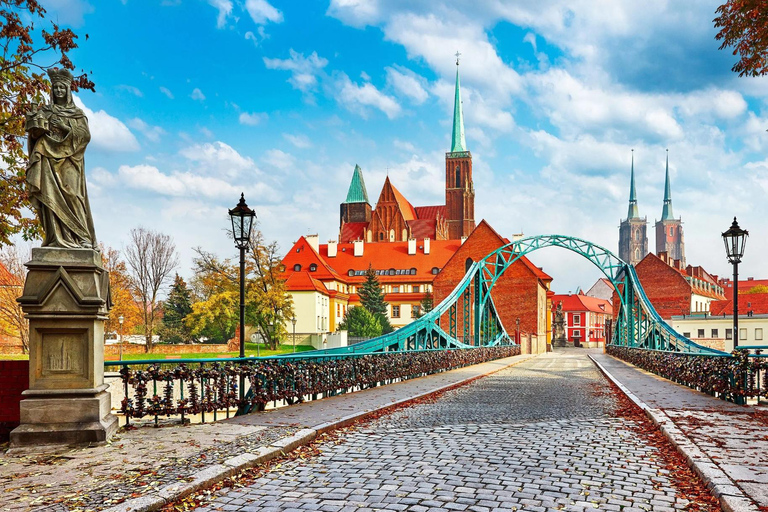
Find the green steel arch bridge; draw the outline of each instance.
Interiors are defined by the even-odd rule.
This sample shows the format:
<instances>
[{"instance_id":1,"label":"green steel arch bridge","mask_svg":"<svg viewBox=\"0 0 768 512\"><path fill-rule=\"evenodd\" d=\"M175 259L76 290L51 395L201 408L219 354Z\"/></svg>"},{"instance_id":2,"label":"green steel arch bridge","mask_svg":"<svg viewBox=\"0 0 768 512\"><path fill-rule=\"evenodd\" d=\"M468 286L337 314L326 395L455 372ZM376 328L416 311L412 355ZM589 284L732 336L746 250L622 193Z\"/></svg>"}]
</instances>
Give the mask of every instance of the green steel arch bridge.
<instances>
[{"instance_id":1,"label":"green steel arch bridge","mask_svg":"<svg viewBox=\"0 0 768 512\"><path fill-rule=\"evenodd\" d=\"M592 262L612 283L619 293L620 305L611 344L617 346L676 352L718 355L728 355L723 352L700 345L679 334L663 320L653 307L642 287L634 268L603 247L582 239L561 235L540 235L517 240L497 249L472 265L454 290L429 313L394 332L353 345L325 350L325 354L341 355L345 354L444 348L467 348L508 344L513 342L499 318L491 293L496 282L512 264L520 258L542 248L559 247L576 253Z\"/></svg>"}]
</instances>

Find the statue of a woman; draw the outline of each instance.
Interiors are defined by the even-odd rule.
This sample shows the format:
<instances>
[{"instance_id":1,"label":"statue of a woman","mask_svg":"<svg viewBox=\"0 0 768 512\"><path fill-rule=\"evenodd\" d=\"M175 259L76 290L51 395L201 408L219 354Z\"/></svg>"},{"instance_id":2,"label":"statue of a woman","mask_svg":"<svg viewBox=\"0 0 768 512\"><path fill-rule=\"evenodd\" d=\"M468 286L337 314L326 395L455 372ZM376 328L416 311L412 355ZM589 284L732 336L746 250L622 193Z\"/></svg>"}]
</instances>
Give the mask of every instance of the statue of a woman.
<instances>
[{"instance_id":1,"label":"statue of a woman","mask_svg":"<svg viewBox=\"0 0 768 512\"><path fill-rule=\"evenodd\" d=\"M90 137L87 119L82 111L73 102L71 90L72 74L66 69L53 69L48 71L52 86L50 105L44 105L27 115L26 128L28 133L29 161L26 174L27 187L31 203L36 211L44 232L43 247L76 248L97 248L92 218L87 194L84 164L84 153Z\"/></svg>"}]
</instances>

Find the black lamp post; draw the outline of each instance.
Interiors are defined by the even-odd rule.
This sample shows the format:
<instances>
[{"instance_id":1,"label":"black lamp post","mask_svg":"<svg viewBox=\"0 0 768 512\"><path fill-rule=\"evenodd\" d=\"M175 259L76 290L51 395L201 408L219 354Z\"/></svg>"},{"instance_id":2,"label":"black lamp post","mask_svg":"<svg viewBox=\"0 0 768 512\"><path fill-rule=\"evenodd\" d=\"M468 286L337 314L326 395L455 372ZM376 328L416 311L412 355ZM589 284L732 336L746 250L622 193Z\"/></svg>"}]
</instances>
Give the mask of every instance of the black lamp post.
<instances>
[{"instance_id":1,"label":"black lamp post","mask_svg":"<svg viewBox=\"0 0 768 512\"><path fill-rule=\"evenodd\" d=\"M297 352L296 351L296 341L295 336L297 319L296 319L295 315L294 315L291 320L293 328L293 339L292 337L293 345L293 353Z\"/></svg>"},{"instance_id":2,"label":"black lamp post","mask_svg":"<svg viewBox=\"0 0 768 512\"><path fill-rule=\"evenodd\" d=\"M123 350L123 334L122 330L124 321L124 317L121 314L118 318L120 329L119 335L120 339L119 352L119 360L122 360Z\"/></svg>"},{"instance_id":3,"label":"black lamp post","mask_svg":"<svg viewBox=\"0 0 768 512\"><path fill-rule=\"evenodd\" d=\"M244 194L242 194L239 202L235 208L228 211L231 218L234 242L236 246L240 251L240 341L240 357L245 357L245 333L244 324L245 304L244 300L245 290L245 250L249 247L252 224L255 217L255 212L248 207L244 199Z\"/></svg>"},{"instance_id":4,"label":"black lamp post","mask_svg":"<svg viewBox=\"0 0 768 512\"><path fill-rule=\"evenodd\" d=\"M520 337L520 318L517 318L515 324L516 322L516 344L520 345L521 342Z\"/></svg>"},{"instance_id":5,"label":"black lamp post","mask_svg":"<svg viewBox=\"0 0 768 512\"><path fill-rule=\"evenodd\" d=\"M738 266L744 253L744 249L748 232L740 228L735 216L732 225L726 232L722 233L728 260L733 266L733 339L734 349L738 348L739 335L738 324Z\"/></svg>"}]
</instances>

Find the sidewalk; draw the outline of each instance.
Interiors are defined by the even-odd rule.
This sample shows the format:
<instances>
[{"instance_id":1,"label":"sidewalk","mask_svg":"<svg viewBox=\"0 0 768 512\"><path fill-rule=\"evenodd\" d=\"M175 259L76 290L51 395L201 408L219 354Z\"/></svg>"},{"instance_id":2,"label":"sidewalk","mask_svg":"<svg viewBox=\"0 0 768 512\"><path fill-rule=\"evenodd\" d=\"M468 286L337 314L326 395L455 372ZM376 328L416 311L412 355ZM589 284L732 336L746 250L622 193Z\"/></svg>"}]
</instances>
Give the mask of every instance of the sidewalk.
<instances>
[{"instance_id":1,"label":"sidewalk","mask_svg":"<svg viewBox=\"0 0 768 512\"><path fill-rule=\"evenodd\" d=\"M744 511L768 510L768 406L750 407L735 405L671 382L605 354L594 352L589 355L607 376L644 410L685 457L720 500L725 511Z\"/></svg>"},{"instance_id":2,"label":"sidewalk","mask_svg":"<svg viewBox=\"0 0 768 512\"><path fill-rule=\"evenodd\" d=\"M105 446L25 455L0 454L0 511L90 511L102 510L132 512L152 510L241 470L279 456L284 452L311 441L320 433L349 424L372 413L461 385L533 357L524 355L489 362L372 389L211 423L181 426L177 422L160 428L147 427L122 431Z\"/></svg>"}]
</instances>

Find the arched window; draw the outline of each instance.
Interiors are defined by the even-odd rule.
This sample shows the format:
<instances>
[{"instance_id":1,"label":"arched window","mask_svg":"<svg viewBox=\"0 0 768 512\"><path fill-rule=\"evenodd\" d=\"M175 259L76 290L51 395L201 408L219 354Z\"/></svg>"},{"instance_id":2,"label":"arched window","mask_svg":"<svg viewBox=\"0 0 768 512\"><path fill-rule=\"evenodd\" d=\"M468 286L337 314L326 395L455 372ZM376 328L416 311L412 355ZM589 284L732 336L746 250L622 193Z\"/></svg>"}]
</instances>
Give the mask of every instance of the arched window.
<instances>
[{"instance_id":1,"label":"arched window","mask_svg":"<svg viewBox=\"0 0 768 512\"><path fill-rule=\"evenodd\" d=\"M384 234L383 232L379 232L379 241L382 241L384 238Z\"/></svg>"},{"instance_id":2,"label":"arched window","mask_svg":"<svg viewBox=\"0 0 768 512\"><path fill-rule=\"evenodd\" d=\"M455 169L455 187L460 189L461 185L461 176L460 167L457 165Z\"/></svg>"},{"instance_id":3,"label":"arched window","mask_svg":"<svg viewBox=\"0 0 768 512\"><path fill-rule=\"evenodd\" d=\"M640 259L640 252L639 248L636 248L635 251L635 259L638 260Z\"/></svg>"},{"instance_id":4,"label":"arched window","mask_svg":"<svg viewBox=\"0 0 768 512\"><path fill-rule=\"evenodd\" d=\"M293 268L293 270L297 272L300 271L301 271L301 265L299 264L295 264Z\"/></svg>"},{"instance_id":5,"label":"arched window","mask_svg":"<svg viewBox=\"0 0 768 512\"><path fill-rule=\"evenodd\" d=\"M431 273L434 275L437 275L439 273L439 269L438 267L434 267L431 269Z\"/></svg>"},{"instance_id":6,"label":"arched window","mask_svg":"<svg viewBox=\"0 0 768 512\"><path fill-rule=\"evenodd\" d=\"M641 230L637 229L635 231L635 239L636 241L640 241L640 231Z\"/></svg>"},{"instance_id":7,"label":"arched window","mask_svg":"<svg viewBox=\"0 0 768 512\"><path fill-rule=\"evenodd\" d=\"M472 259L471 258L467 258L465 262L465 273L468 271L473 264L474 263Z\"/></svg>"},{"instance_id":8,"label":"arched window","mask_svg":"<svg viewBox=\"0 0 768 512\"><path fill-rule=\"evenodd\" d=\"M311 263L309 269L311 272L315 272L317 269L317 265L315 263Z\"/></svg>"}]
</instances>

